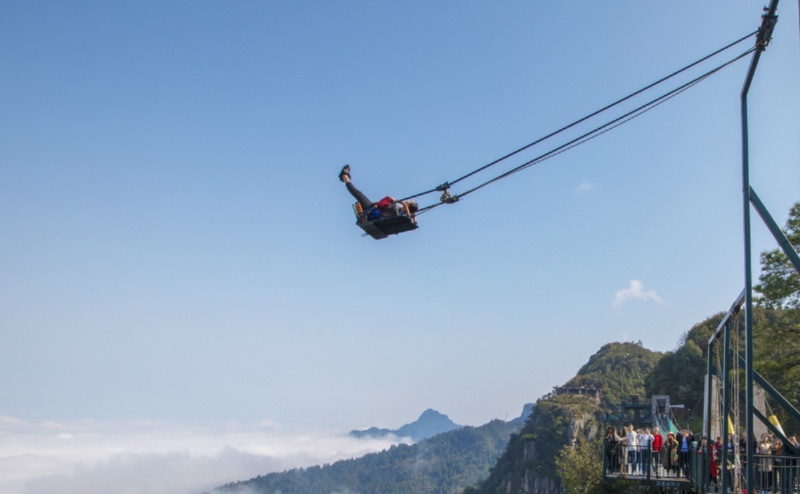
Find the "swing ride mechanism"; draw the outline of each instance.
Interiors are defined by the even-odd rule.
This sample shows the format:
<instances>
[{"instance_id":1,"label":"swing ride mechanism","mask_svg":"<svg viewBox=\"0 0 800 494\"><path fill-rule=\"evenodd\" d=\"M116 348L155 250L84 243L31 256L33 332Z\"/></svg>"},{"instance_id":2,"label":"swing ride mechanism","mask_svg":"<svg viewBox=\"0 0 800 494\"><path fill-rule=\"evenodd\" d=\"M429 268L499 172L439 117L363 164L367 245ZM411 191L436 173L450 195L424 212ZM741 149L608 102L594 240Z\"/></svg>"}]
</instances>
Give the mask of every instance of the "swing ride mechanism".
<instances>
[{"instance_id":1,"label":"swing ride mechanism","mask_svg":"<svg viewBox=\"0 0 800 494\"><path fill-rule=\"evenodd\" d=\"M506 178L583 144L624 124L638 117L702 82L723 69L753 53L763 50L771 39L763 28L748 34L666 76L558 129L453 180L445 182L433 188L399 199L398 202L414 199L436 193L440 194L438 201L420 208L415 215L423 214L445 204L454 204L469 195L489 185ZM468 179L497 166L506 163L525 152L574 128L604 114L608 114L614 109L638 96L643 95L669 82L673 82L676 86L636 107L610 117L604 122L537 155L459 193L452 193L453 187ZM354 209L358 226L375 239L381 239L391 235L417 229L415 218L411 216L400 216L388 218L369 218L369 211ZM707 62L717 60L722 54L756 35L755 45L693 78L685 82L674 83L674 79Z\"/></svg>"}]
</instances>

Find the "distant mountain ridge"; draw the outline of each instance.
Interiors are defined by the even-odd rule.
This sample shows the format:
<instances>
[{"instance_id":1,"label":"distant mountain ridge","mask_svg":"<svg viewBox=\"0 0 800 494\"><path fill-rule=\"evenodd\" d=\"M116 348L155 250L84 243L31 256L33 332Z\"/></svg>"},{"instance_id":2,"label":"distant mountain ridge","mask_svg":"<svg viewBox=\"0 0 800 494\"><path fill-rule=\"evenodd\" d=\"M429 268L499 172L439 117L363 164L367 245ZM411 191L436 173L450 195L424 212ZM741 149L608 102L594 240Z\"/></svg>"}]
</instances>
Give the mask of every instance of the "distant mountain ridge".
<instances>
[{"instance_id":1,"label":"distant mountain ridge","mask_svg":"<svg viewBox=\"0 0 800 494\"><path fill-rule=\"evenodd\" d=\"M510 421L495 420L478 427L456 425L456 429L441 433L413 444L397 444L384 451L324 465L265 474L245 481L229 483L214 490L214 494L310 494L333 493L388 494L450 494L458 492L485 479L511 438L517 435L534 407L529 403L524 408L521 416ZM444 414L427 409L417 421L406 425L454 424ZM365 431L352 431L358 435L373 430L399 433L403 427L392 432L387 429L372 428ZM409 437L416 432L411 428L406 430Z\"/></svg>"},{"instance_id":2,"label":"distant mountain ridge","mask_svg":"<svg viewBox=\"0 0 800 494\"><path fill-rule=\"evenodd\" d=\"M370 437L377 438L392 435L411 438L415 442L432 437L439 434L462 428L463 426L457 424L450 420L448 416L432 409L426 409L416 421L404 425L397 429L391 429L372 427L365 430L354 430L350 432L351 436L358 438Z\"/></svg>"}]
</instances>

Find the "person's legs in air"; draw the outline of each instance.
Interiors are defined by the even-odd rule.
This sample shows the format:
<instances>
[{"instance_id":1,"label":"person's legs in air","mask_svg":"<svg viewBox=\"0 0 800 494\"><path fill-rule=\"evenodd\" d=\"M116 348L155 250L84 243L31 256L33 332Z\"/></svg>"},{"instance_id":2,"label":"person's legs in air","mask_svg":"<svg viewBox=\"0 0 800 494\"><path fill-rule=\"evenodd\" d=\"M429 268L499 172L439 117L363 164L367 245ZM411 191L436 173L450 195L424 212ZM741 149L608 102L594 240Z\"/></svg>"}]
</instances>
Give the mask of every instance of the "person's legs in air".
<instances>
[{"instance_id":1,"label":"person's legs in air","mask_svg":"<svg viewBox=\"0 0 800 494\"><path fill-rule=\"evenodd\" d=\"M357 201L361 206L365 213L375 204L371 201L351 183L350 176L350 169L349 165L345 165L339 173L339 180L345 183L346 187L350 193Z\"/></svg>"}]
</instances>

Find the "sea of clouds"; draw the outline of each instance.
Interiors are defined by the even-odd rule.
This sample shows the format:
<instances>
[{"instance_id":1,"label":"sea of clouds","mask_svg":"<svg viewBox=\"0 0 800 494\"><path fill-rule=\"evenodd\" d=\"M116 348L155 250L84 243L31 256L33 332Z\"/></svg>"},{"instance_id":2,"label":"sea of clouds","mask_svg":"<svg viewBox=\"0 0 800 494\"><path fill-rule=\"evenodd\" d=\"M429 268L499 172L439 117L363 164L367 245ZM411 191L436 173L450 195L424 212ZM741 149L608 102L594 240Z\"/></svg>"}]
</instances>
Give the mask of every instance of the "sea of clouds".
<instances>
[{"instance_id":1,"label":"sea of clouds","mask_svg":"<svg viewBox=\"0 0 800 494\"><path fill-rule=\"evenodd\" d=\"M105 494L112 492L122 494L200 494L226 483L248 479L271 472L332 462L382 450L400 442L401 438L358 439L341 432L311 431L290 431L268 421L250 425L231 423L214 426L190 426L150 421L128 422L102 422L89 420L70 422L32 422L0 415L0 493L9 494Z\"/></svg>"}]
</instances>

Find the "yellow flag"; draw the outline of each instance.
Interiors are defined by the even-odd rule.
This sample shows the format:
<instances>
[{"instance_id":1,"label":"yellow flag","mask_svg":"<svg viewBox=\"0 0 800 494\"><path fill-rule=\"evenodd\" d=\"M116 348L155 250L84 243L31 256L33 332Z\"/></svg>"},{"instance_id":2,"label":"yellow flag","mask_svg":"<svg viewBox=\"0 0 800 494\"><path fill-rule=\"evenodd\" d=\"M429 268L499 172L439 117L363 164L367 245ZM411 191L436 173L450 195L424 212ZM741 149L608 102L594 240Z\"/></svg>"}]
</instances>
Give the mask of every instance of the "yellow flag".
<instances>
[{"instance_id":1,"label":"yellow flag","mask_svg":"<svg viewBox=\"0 0 800 494\"><path fill-rule=\"evenodd\" d=\"M785 435L785 434L781 426L777 417L773 414L768 417L769 422L783 435Z\"/></svg>"}]
</instances>

